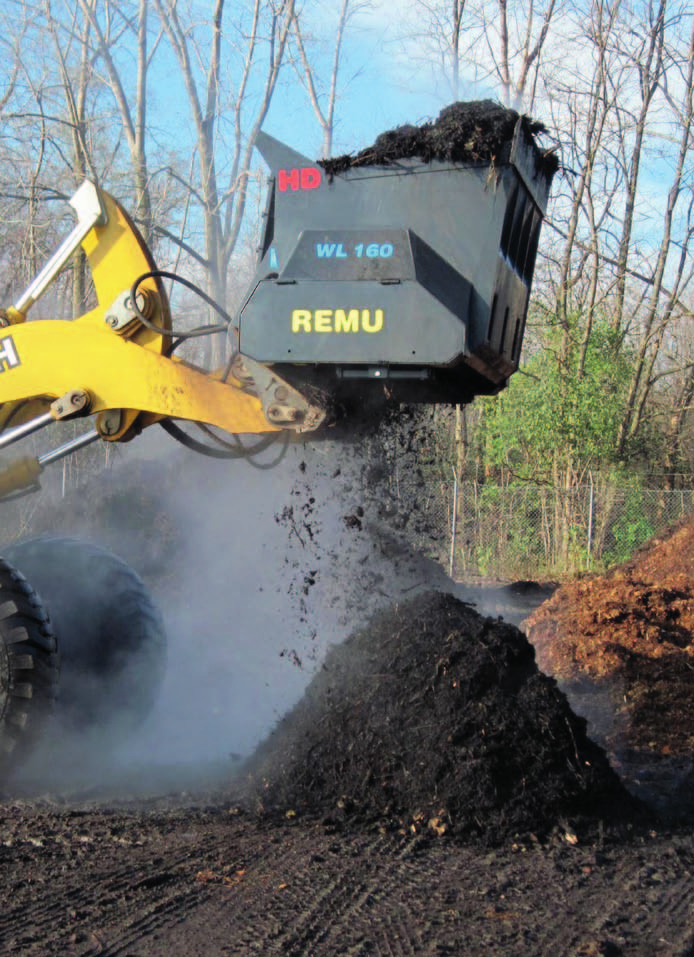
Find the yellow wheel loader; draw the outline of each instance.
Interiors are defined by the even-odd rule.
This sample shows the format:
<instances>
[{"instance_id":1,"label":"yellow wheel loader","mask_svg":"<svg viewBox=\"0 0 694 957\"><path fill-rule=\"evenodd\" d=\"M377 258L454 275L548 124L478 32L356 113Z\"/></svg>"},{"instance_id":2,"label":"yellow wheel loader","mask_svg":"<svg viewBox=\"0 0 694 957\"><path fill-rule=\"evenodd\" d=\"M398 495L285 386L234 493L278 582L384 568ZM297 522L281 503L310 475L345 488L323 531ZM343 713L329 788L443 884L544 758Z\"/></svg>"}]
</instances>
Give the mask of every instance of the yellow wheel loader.
<instances>
[{"instance_id":1,"label":"yellow wheel loader","mask_svg":"<svg viewBox=\"0 0 694 957\"><path fill-rule=\"evenodd\" d=\"M454 104L433 126L396 130L359 155L319 164L262 133L256 143L271 172L255 275L236 317L223 316L219 325L186 332L173 320L162 282L185 279L158 270L134 223L113 197L86 181L71 200L78 223L27 290L0 318L0 449L58 422L81 419L85 428L78 437L39 457L20 456L0 473L0 497L37 487L42 469L92 442L126 442L156 423L189 446L219 457L239 457L296 434L319 434L341 421L342 428L393 403L463 403L500 390L517 369L540 230L556 161L536 145L534 128L527 119L493 104ZM12 546L0 564L0 774L8 772L40 734L59 684L59 653L63 658L62 700L69 711L73 694L82 702L74 720L92 721L120 669L117 658L146 649L148 686L140 695L144 710L153 697L165 654L160 620L136 575L117 586L113 616L124 604L130 611L106 639L103 625L74 610L90 600L85 587L78 595L67 586L66 569L91 585L89 568L104 567L98 595L114 594L113 579L124 579L116 558L80 552L79 543L53 540ZM97 306L74 320L29 320L30 309L81 247L89 262ZM176 347L187 337L221 332L228 337L228 358L223 368L210 373L179 358ZM497 136L478 139L480 124L467 129L465 107L493 116ZM108 677L96 697L81 699L77 671L88 684L95 675ZM118 632L128 631L138 614L148 623L138 638L118 649ZM195 423L203 429L196 440L178 423ZM129 691L117 685L110 707ZM95 644L103 650L90 663Z\"/></svg>"}]
</instances>

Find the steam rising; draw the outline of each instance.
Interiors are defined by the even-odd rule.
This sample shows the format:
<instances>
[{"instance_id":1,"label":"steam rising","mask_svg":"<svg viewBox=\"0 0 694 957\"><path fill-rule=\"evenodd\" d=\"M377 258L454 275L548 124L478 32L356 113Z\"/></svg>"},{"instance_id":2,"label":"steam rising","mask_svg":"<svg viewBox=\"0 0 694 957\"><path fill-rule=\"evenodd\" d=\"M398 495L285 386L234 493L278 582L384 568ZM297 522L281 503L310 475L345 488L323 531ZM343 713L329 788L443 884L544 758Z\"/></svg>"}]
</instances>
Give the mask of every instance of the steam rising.
<instances>
[{"instance_id":1,"label":"steam rising","mask_svg":"<svg viewBox=\"0 0 694 957\"><path fill-rule=\"evenodd\" d=\"M416 559L412 568L397 561L397 545L384 538L377 543L368 531L369 513L365 514L360 452L328 443L293 446L277 468L259 471L243 461L221 462L196 456L166 444L161 453L156 442L147 448L154 460L142 463L137 450L78 496L76 503L53 503L46 513L62 523L49 531L84 539L112 549L143 577L163 615L168 636L168 666L159 700L152 714L124 747L115 748L102 734L79 735L77 741L57 727L25 772L24 781L72 783L78 788L125 779L132 785L130 768L145 768L144 787L152 787L152 768L166 769L168 783L177 784L171 769L214 764L223 774L232 772L238 758L248 755L283 714L297 701L330 645L340 641L379 607L444 577L438 566Z\"/></svg>"},{"instance_id":2,"label":"steam rising","mask_svg":"<svg viewBox=\"0 0 694 957\"><path fill-rule=\"evenodd\" d=\"M100 507L85 510L80 497L79 520L66 509L61 532L108 546L141 573L163 615L168 635L168 666L161 694L152 714L124 746L116 748L99 734L69 741L63 731L55 735L24 775L73 783L75 787L103 785L146 790L200 786L211 775L227 779L301 695L329 648L370 619L377 609L430 589L452 590L454 586L439 566L411 550L379 516L379 490L364 488L364 460L360 447L324 442L294 445L276 469L256 470L244 461L218 462L153 442L145 447L154 460L144 464L135 452L113 469L110 483L127 509L109 507L110 487L99 480L95 494ZM146 483L153 500L137 512L139 525L130 522ZM481 596L459 588L459 597L475 600ZM488 603L479 610L495 613L496 607Z\"/></svg>"},{"instance_id":3,"label":"steam rising","mask_svg":"<svg viewBox=\"0 0 694 957\"><path fill-rule=\"evenodd\" d=\"M154 593L165 615L170 638L170 665L161 701L133 755L152 749L160 761L226 760L231 755L247 755L300 696L329 646L340 641L380 605L394 601L417 584L407 575L404 584L394 581L390 558L377 548L366 530L344 520L356 512L363 495L358 483L358 460L326 443L293 448L277 469L257 472L244 462L220 463L197 459L185 470L186 482L167 493L168 506L181 530L183 546L177 561L179 572ZM417 570L423 587L431 574L444 577L433 564L427 571Z\"/></svg>"}]
</instances>

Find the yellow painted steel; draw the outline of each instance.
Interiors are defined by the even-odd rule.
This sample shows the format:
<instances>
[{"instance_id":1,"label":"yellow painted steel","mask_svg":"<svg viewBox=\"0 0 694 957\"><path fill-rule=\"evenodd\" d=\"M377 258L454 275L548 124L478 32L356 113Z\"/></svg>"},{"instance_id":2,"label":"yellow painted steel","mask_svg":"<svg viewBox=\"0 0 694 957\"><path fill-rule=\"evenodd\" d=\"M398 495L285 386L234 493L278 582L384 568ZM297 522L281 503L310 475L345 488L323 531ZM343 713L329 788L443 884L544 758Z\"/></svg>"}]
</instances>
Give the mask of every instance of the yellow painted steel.
<instances>
[{"instance_id":1,"label":"yellow painted steel","mask_svg":"<svg viewBox=\"0 0 694 957\"><path fill-rule=\"evenodd\" d=\"M201 371L162 355L164 337L140 324L127 338L113 331L104 321L112 304L141 275L155 268L151 255L133 223L114 198L101 193L109 219L105 226L92 229L81 244L88 258L99 306L72 321L50 320L29 321L0 329L0 343L9 335L20 363L14 366L3 361L0 346L0 428L18 424L36 412L37 400L48 402L75 388L87 391L91 399L90 413L116 409L122 413L119 431L104 437L114 441L131 437L133 432L163 416L211 424L237 434L255 434L278 430L265 419L260 400L243 392L233 379L224 384ZM147 278L140 287L151 291L155 309L150 319L158 326L171 329L171 320L166 295L158 278Z\"/></svg>"},{"instance_id":2,"label":"yellow painted steel","mask_svg":"<svg viewBox=\"0 0 694 957\"><path fill-rule=\"evenodd\" d=\"M83 241L82 246L87 256L99 304L97 308L79 317L78 322L95 322L101 326L108 309L122 292L129 290L133 282L140 276L156 268L148 249L134 224L125 211L111 196L102 192L101 196L105 206L108 219L107 226L93 228ZM150 290L159 307L151 319L155 324L166 329L171 330L171 317L165 293L158 279L150 277L142 282L140 288ZM132 339L151 351L161 352L163 347L163 337L141 325Z\"/></svg>"},{"instance_id":3,"label":"yellow painted steel","mask_svg":"<svg viewBox=\"0 0 694 957\"><path fill-rule=\"evenodd\" d=\"M267 422L258 399L243 392L235 383L225 384L181 362L176 362L120 337L103 324L50 320L29 322L0 331L0 344L6 335L11 335L19 364L0 373L0 402L15 402L41 395L54 399L73 389L84 389L90 396L90 412L118 409L132 409L161 416L203 422L237 434L254 434L277 430Z\"/></svg>"}]
</instances>

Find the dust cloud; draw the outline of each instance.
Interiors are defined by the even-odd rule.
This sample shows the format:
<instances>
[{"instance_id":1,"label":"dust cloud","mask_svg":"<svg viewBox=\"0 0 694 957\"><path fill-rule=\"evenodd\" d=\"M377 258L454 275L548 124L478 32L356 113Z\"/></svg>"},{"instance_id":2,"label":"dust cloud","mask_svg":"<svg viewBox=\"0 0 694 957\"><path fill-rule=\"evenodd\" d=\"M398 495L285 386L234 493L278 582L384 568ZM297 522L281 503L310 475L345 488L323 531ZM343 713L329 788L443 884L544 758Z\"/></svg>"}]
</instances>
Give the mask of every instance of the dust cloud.
<instances>
[{"instance_id":1,"label":"dust cloud","mask_svg":"<svg viewBox=\"0 0 694 957\"><path fill-rule=\"evenodd\" d=\"M156 432L123 451L115 465L60 502L44 501L34 514L30 535L69 536L106 548L127 562L143 579L162 613L168 638L167 669L156 705L142 725L124 739L103 729L75 734L56 723L16 781L25 788L104 789L110 794L152 792L161 787L195 787L208 778L227 778L301 696L330 646L339 642L380 608L447 581L440 567L411 551L379 518L379 489L364 487L364 462L360 446L326 441L293 444L275 468L257 469L245 461L215 461L187 452Z\"/></svg>"},{"instance_id":2,"label":"dust cloud","mask_svg":"<svg viewBox=\"0 0 694 957\"><path fill-rule=\"evenodd\" d=\"M483 613L505 614L503 590L489 595L454 585L439 565L412 549L394 523L380 483L374 480L372 452L358 442L316 441L292 444L275 468L257 469L245 461L214 461L179 448L156 431L123 451L119 462L59 506L47 508L51 532L76 537L113 550L143 578L163 616L168 637L167 668L158 701L146 721L123 743L97 732L72 738L62 731L49 737L25 772L24 779L140 793L161 788L193 788L210 779L226 780L300 698L330 648L367 622L379 608L395 605L433 587L475 603ZM38 512L32 532L46 532Z\"/></svg>"},{"instance_id":3,"label":"dust cloud","mask_svg":"<svg viewBox=\"0 0 694 957\"><path fill-rule=\"evenodd\" d=\"M165 618L169 637L169 665L159 704L128 753L133 760L152 757L162 763L201 761L233 761L248 755L300 696L331 645L338 643L380 608L446 578L439 567L411 553L386 528L374 535L361 481L361 459L358 447L344 448L330 441L291 446L281 464L262 472L243 462L219 462L187 457L178 483L166 492L166 507L177 524L179 547L172 576L151 587Z\"/></svg>"}]
</instances>

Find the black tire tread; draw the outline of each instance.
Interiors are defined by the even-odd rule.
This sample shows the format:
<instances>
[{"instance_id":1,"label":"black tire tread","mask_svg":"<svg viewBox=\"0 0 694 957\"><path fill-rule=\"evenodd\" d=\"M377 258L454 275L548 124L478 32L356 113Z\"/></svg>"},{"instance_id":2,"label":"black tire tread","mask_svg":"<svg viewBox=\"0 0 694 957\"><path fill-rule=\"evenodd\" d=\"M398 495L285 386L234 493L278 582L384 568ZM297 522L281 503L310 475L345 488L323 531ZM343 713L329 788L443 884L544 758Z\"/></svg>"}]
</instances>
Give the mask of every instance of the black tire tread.
<instances>
[{"instance_id":1,"label":"black tire tread","mask_svg":"<svg viewBox=\"0 0 694 957\"><path fill-rule=\"evenodd\" d=\"M166 642L162 618L143 581L131 567L107 550L87 542L58 536L48 536L11 545L7 550L10 559L26 572L42 596L51 615L61 648L63 690L56 711L56 720L75 730L108 725L120 719L121 695L128 698L131 728L142 721L153 705L163 674ZM82 623L101 608L108 619L105 633ZM85 615L74 616L74 608L84 608ZM137 664L136 671L128 672L131 661ZM113 619L118 627L109 627Z\"/></svg>"},{"instance_id":2,"label":"black tire tread","mask_svg":"<svg viewBox=\"0 0 694 957\"><path fill-rule=\"evenodd\" d=\"M57 642L44 606L25 578L7 561L0 559L0 654L4 655L3 670L7 669L7 687L0 692L0 779L6 778L28 755L45 728L57 696L59 681L59 659Z\"/></svg>"}]
</instances>

